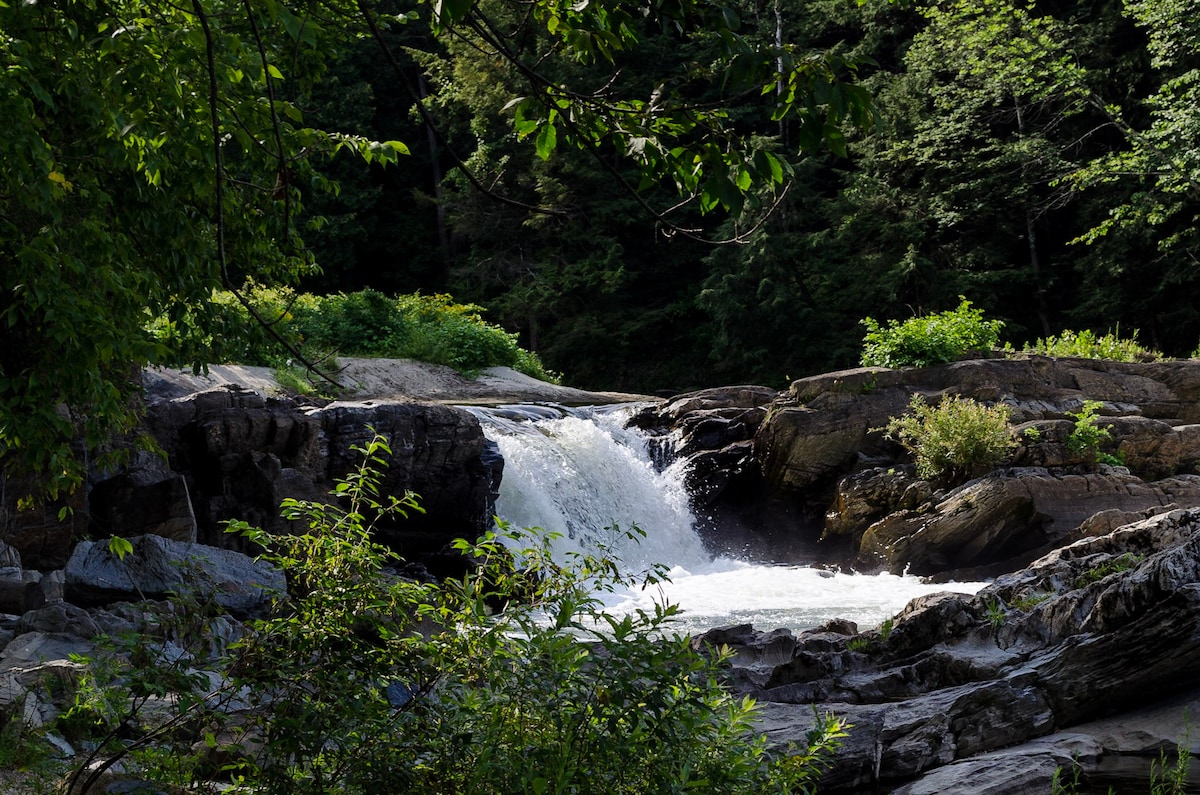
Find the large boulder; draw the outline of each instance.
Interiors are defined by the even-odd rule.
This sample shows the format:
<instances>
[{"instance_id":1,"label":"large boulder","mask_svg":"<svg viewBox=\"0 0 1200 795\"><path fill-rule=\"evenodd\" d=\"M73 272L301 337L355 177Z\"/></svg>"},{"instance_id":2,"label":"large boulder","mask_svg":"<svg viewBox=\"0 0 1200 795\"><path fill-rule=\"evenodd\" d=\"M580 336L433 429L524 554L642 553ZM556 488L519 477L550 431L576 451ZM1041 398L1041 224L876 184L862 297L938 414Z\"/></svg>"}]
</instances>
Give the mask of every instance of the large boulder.
<instances>
[{"instance_id":1,"label":"large boulder","mask_svg":"<svg viewBox=\"0 0 1200 795\"><path fill-rule=\"evenodd\" d=\"M1176 508L1200 506L1200 475L1184 475L1147 484L1120 468L1102 467L1102 471L1077 473L1055 472L1040 468L1015 468L998 470L950 492L937 501L892 511L868 526L862 533L857 560L862 568L926 575L949 571L1002 565L1004 571L1012 570L1053 547L1086 533L1111 529L1111 522L1100 521L1115 512L1124 522Z\"/></svg>"},{"instance_id":2,"label":"large boulder","mask_svg":"<svg viewBox=\"0 0 1200 795\"><path fill-rule=\"evenodd\" d=\"M411 514L397 527L400 550L407 555L438 550L457 537L475 538L491 527L504 463L495 444L487 440L477 418L465 409L445 405L386 402L336 403L313 413L320 423L328 454L327 479L339 478L361 464L361 454L354 449L364 447L377 432L387 440L392 451L382 475L383 492L399 495L409 491L417 493L424 514Z\"/></svg>"},{"instance_id":3,"label":"large boulder","mask_svg":"<svg viewBox=\"0 0 1200 795\"><path fill-rule=\"evenodd\" d=\"M410 491L417 493L424 513L413 512L405 521L387 520L380 525L384 540L412 559L439 552L456 537L474 538L490 527L503 463L473 414L451 406L390 401L319 404L283 398L271 398L233 384L175 398L158 400L148 405L145 426L165 456L139 455L127 469L94 485L91 506L95 536L150 534L253 552L242 539L224 533L224 523L235 518L279 533L288 529L278 510L284 498L327 501L336 481L361 465L360 452L376 432L386 438L392 450L381 469L383 491L400 496Z\"/></svg>"},{"instance_id":4,"label":"large boulder","mask_svg":"<svg viewBox=\"0 0 1200 795\"><path fill-rule=\"evenodd\" d=\"M74 605L90 606L130 600L161 599L173 595L189 596L205 602L210 600L237 617L258 613L287 592L284 573L270 564L231 550L170 540L159 536L148 535L129 539L133 550L119 556L104 542L85 541L77 545L65 568L65 596Z\"/></svg>"}]
</instances>

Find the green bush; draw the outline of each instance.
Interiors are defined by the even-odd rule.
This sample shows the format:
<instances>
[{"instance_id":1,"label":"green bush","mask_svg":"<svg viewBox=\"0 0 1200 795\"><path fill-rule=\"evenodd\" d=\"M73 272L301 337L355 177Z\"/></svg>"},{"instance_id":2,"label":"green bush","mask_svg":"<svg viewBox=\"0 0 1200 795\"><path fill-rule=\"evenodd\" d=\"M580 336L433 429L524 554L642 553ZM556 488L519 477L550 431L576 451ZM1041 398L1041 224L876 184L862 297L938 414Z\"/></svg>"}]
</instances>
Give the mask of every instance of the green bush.
<instances>
[{"instance_id":1,"label":"green bush","mask_svg":"<svg viewBox=\"0 0 1200 795\"><path fill-rule=\"evenodd\" d=\"M1097 413L1103 405L1100 401L1085 400L1079 412L1066 412L1074 421L1074 426L1067 440L1067 447L1071 452L1084 457L1088 463L1103 463L1113 465L1123 465L1123 461L1119 456L1102 451L1102 446L1110 442L1112 437L1109 429L1097 424Z\"/></svg>"},{"instance_id":2,"label":"green bush","mask_svg":"<svg viewBox=\"0 0 1200 795\"><path fill-rule=\"evenodd\" d=\"M372 290L325 296L298 294L289 289L251 286L242 291L248 307L231 292L215 293L206 327L212 331L204 336L181 337L178 328L195 329L201 325L194 322L175 324L158 317L149 327L167 350L178 352L170 364L188 365L197 362L226 362L283 368L294 355L277 338L283 339L310 361L319 362L335 355L405 358L445 365L470 375L491 366L508 366L539 379L557 383L558 376L544 367L537 355L519 347L517 336L483 320L481 306L457 303L448 295L403 295L393 298Z\"/></svg>"},{"instance_id":3,"label":"green bush","mask_svg":"<svg viewBox=\"0 0 1200 795\"><path fill-rule=\"evenodd\" d=\"M1161 354L1143 347L1133 339L1124 339L1119 336L1119 332L1110 332L1098 337L1093 331L1085 330L1078 332L1067 330L1062 332L1059 336L1051 336L1026 345L1023 352L1058 357L1075 357L1112 360L1125 362L1154 361L1162 358Z\"/></svg>"},{"instance_id":4,"label":"green bush","mask_svg":"<svg viewBox=\"0 0 1200 795\"><path fill-rule=\"evenodd\" d=\"M167 685L159 669L127 665L114 687L122 705L128 694L152 690L191 714L158 720L157 729L134 729L146 724L98 697L88 703L115 728L97 754L147 764L177 755L162 777L204 767L179 762L212 749L243 790L267 794L378 793L570 793L606 795L657 793L810 793L822 756L845 731L839 720L820 718L807 746L788 753L771 753L752 725L753 702L731 697L718 682L726 652L703 653L669 631L677 609L668 605L620 618L603 614L596 590L655 583L662 570L631 577L604 554L555 563L544 544L506 530L457 547L474 565L460 578L438 583L410 580L387 573L396 556L375 541L369 517L417 509L413 498L381 498L377 473L390 452L378 437L365 450L365 463L335 489L337 503L285 501L283 511L297 532L275 535L236 522L229 529L272 551L266 557L287 570L290 593L268 618L252 623L222 665L227 677L214 692L208 679L187 697L185 677ZM207 707L227 696L241 701L235 720ZM232 733L249 739L239 755L223 754L223 738ZM126 754L132 732L135 744L159 748L158 754ZM507 542L529 543L515 558ZM198 661L186 658L179 666L194 670Z\"/></svg>"},{"instance_id":5,"label":"green bush","mask_svg":"<svg viewBox=\"0 0 1200 795\"><path fill-rule=\"evenodd\" d=\"M957 309L929 315L913 317L903 322L891 320L884 327L869 316L860 322L867 328L861 360L862 365L894 368L906 366L929 366L955 361L968 351L990 349L997 344L1004 323L996 320L984 320L982 311L972 307L970 302L960 296L961 302Z\"/></svg>"},{"instance_id":6,"label":"green bush","mask_svg":"<svg viewBox=\"0 0 1200 795\"><path fill-rule=\"evenodd\" d=\"M989 407L971 399L958 396L944 398L935 406L930 405L919 395L914 395L909 406L909 414L890 420L886 432L914 455L918 477L953 484L984 474L1004 461L1012 450L1014 442L1008 422L1010 414L1008 407L1000 404Z\"/></svg>"}]
</instances>

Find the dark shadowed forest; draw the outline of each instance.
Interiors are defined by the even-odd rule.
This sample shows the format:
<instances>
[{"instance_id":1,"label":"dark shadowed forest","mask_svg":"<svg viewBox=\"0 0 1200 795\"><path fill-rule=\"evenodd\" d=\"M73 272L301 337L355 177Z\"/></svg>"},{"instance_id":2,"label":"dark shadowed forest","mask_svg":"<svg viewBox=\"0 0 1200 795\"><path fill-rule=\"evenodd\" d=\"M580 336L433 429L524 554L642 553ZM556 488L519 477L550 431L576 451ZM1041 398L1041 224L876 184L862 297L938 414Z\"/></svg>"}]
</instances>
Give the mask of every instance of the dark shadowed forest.
<instances>
[{"instance_id":1,"label":"dark shadowed forest","mask_svg":"<svg viewBox=\"0 0 1200 795\"><path fill-rule=\"evenodd\" d=\"M408 142L412 157L368 174L332 166L343 192L310 205L330 222L309 237L323 272L302 280L305 289L449 292L458 300L476 302L569 382L593 388L672 390L740 381L782 386L787 378L856 364L866 316L894 318L953 308L961 295L1006 324L1003 339L1017 345L1068 329L1115 330L1171 355L1189 355L1200 340L1197 288L1196 28L1181 4L1098 2L888 4L887 2L734 2L742 35L769 44L777 39L807 50L832 50L856 66L857 80L874 96L877 119L864 131L847 131L843 145L797 155L798 121L776 121L757 92L740 97L727 110L738 126L790 163L796 177L765 219L761 207L701 216L694 203L660 218L643 205L666 206L670 197L636 189L640 176L609 146L559 150L548 161L515 133L508 102L529 90L520 71L464 40L433 42L402 26L390 32L391 51L403 61L402 82L372 41L338 61L319 101L319 116ZM662 58L706 62L712 42L651 31L615 64L582 65L541 53L544 72L573 85L598 87L659 72ZM491 193L540 208L536 211L501 202L472 186L455 166L463 160ZM511 41L527 60L539 56L537 38ZM418 97L425 97L426 115L413 110Z\"/></svg>"}]
</instances>

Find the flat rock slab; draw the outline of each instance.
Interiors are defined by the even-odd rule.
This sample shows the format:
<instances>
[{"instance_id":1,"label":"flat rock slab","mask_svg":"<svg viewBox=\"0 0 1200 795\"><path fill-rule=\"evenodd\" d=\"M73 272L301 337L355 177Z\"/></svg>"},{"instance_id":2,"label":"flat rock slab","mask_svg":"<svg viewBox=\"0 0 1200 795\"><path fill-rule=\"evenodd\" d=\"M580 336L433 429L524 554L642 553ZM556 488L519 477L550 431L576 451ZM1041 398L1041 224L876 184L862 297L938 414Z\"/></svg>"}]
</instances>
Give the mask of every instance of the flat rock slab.
<instances>
[{"instance_id":1,"label":"flat rock slab","mask_svg":"<svg viewBox=\"0 0 1200 795\"><path fill-rule=\"evenodd\" d=\"M593 392L544 382L507 367L486 368L476 378L469 378L446 366L403 359L339 357L337 369L330 374L346 388L341 393L344 398L357 400L382 398L455 403L493 403L550 401L573 405L602 404L648 400L648 396L610 392ZM265 395L283 393L271 368L236 365L210 365L206 374L194 374L189 370L154 368L146 371L142 379L151 397L171 399L226 384L237 384Z\"/></svg>"}]
</instances>

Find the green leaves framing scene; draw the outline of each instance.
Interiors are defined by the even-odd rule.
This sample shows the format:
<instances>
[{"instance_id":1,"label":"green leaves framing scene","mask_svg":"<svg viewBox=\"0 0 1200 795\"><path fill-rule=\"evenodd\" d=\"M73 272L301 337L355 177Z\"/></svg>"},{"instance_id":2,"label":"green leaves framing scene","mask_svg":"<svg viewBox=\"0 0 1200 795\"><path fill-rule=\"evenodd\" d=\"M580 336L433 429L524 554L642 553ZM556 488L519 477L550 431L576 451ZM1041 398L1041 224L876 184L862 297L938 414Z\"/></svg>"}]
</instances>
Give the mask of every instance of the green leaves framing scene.
<instances>
[{"instance_id":1,"label":"green leaves framing scene","mask_svg":"<svg viewBox=\"0 0 1200 795\"><path fill-rule=\"evenodd\" d=\"M265 284L321 278L321 251L332 267L350 246L331 243L363 217L340 203L341 179L366 204L387 172L419 140L435 170L456 167L459 178L518 206L540 205L540 198L511 197L483 162L469 164L454 152L453 120L436 118L437 107L496 72L502 78L486 90L500 102L510 137L532 139L535 155L545 159L574 146L603 166L613 180L652 191L663 185L674 197L636 195L639 211L672 226L665 209L678 203L731 213L767 201L792 172L786 160L748 134L728 108L736 97L760 96L772 120L798 119L806 146L842 146L839 122L869 122L867 95L848 82L850 61L833 53L808 54L786 45L768 47L739 33L734 10L687 0L642 5L615 0L571 5L498 1L411 3L192 0L183 3L82 1L66 3L0 2L0 116L7 125L0 146L0 331L0 444L9 472L37 475L50 497L80 483L83 453L131 423L138 366L178 357L144 329L152 319L186 330L179 338L205 338L217 333L210 305L215 288L238 291L249 278ZM370 114L345 112L356 97L369 107L374 94L341 88L360 85L363 58L388 74L389 102L420 119L382 132ZM472 85L443 87L427 102L429 80L454 58L488 62ZM666 38L689 50L689 58L662 58ZM404 217L423 200L412 193L395 215ZM661 51L649 59L643 43L652 37ZM400 229L392 228L393 246L406 248ZM329 211L341 220L323 237ZM538 206L553 217L564 209Z\"/></svg>"},{"instance_id":2,"label":"green leaves framing scene","mask_svg":"<svg viewBox=\"0 0 1200 795\"><path fill-rule=\"evenodd\" d=\"M295 532L274 535L238 522L228 528L273 551L265 557L287 572L291 593L214 660L203 599L178 600L172 614L194 632L182 639L188 651L172 666L145 636L134 639L128 654L94 659L75 708L63 720L92 739L96 759L154 772L155 779L188 784L194 771L219 764L238 792L308 795L327 793L571 793L609 795L692 792L761 794L811 792L825 756L845 734L845 724L830 716L817 717L806 747L770 750L751 724L754 702L731 696L719 682L725 651L697 648L669 631L678 608L667 604L619 618L604 613L597 595L621 586L654 586L664 574L657 569L632 575L604 551L555 563L545 541L511 530L456 546L473 564L462 577L435 584L393 575L394 554L374 540L370 517L419 509L413 495L389 498L380 493L380 468L391 453L380 436L360 451L364 461L334 491L339 504L286 500L282 512L297 523ZM68 780L74 792L83 792L100 773L84 764ZM224 672L218 677L198 676L190 666L202 660ZM160 709L128 693L167 695Z\"/></svg>"},{"instance_id":3,"label":"green leaves framing scene","mask_svg":"<svg viewBox=\"0 0 1200 795\"><path fill-rule=\"evenodd\" d=\"M857 0L599 1L580 3L504 0L261 2L28 3L0 1L0 110L7 126L0 147L0 438L11 475L32 472L52 495L79 482L80 462L110 431L129 427L139 364L216 361L218 351L171 342L207 340L230 352L214 289L240 303L246 283L310 294L448 295L455 305L473 306L572 386L629 392L682 391L725 383L785 385L788 378L855 365L863 317L889 324L954 309L962 296L1003 325L1002 343L1138 328L1136 344L1172 357L1191 354L1200 338L1196 163L1197 9L1194 0L1091 4ZM273 317L259 316L245 310L269 337Z\"/></svg>"}]
</instances>

